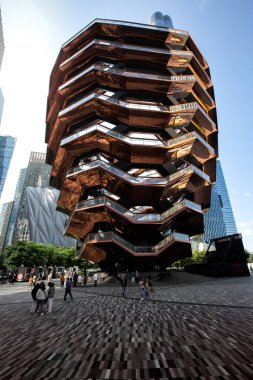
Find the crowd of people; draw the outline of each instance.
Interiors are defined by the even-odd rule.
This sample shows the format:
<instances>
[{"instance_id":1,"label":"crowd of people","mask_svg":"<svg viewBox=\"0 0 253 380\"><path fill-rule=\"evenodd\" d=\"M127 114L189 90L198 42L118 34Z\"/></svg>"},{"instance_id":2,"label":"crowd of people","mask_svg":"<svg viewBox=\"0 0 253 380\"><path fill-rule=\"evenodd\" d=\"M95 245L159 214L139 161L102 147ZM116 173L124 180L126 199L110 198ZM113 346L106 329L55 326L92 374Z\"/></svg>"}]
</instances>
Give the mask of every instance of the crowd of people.
<instances>
[{"instance_id":1,"label":"crowd of people","mask_svg":"<svg viewBox=\"0 0 253 380\"><path fill-rule=\"evenodd\" d=\"M36 276L31 276L28 281L28 289L31 288L31 293L33 301L31 309L31 314L34 315L36 314L41 315L52 312L54 297L55 299L55 285L50 276L48 276L48 287L46 290L46 285L44 281L38 282L36 284ZM71 274L63 273L59 276L60 282L60 286L65 289L64 296L64 300L65 302L68 296L73 300L72 287L87 287L87 276L76 273ZM151 291L153 293L153 287L151 281L151 276L145 277L140 277L138 272L136 271L132 273L131 282L139 286L140 296L141 300L149 300ZM120 281L121 287L122 296L125 297L128 280L126 274L122 273L124 274L118 275L118 280ZM93 280L93 286L96 287L98 283L98 274L94 273L92 278Z\"/></svg>"},{"instance_id":2,"label":"crowd of people","mask_svg":"<svg viewBox=\"0 0 253 380\"><path fill-rule=\"evenodd\" d=\"M74 274L61 273L59 277L61 287L67 288L66 287L66 283L68 278L72 280L70 281L73 281L73 287L86 287L87 285L87 279L88 281L87 275L82 276L82 275L75 272Z\"/></svg>"},{"instance_id":3,"label":"crowd of people","mask_svg":"<svg viewBox=\"0 0 253 380\"><path fill-rule=\"evenodd\" d=\"M150 293L154 291L153 286L151 280L151 276L146 277L139 277L139 275L138 271L132 272L131 283L138 284L139 287L141 300L149 300L150 296ZM125 297L127 284L127 276L124 274L122 274L118 276L118 280L120 281L121 286L122 296Z\"/></svg>"},{"instance_id":4,"label":"crowd of people","mask_svg":"<svg viewBox=\"0 0 253 380\"><path fill-rule=\"evenodd\" d=\"M37 282L34 286L31 292L32 297L33 301L31 309L31 313L32 315L37 314L42 315L45 313L51 313L52 311L53 303L55 296L55 286L53 282L48 282L48 289L46 289L46 286L43 280L41 283Z\"/></svg>"},{"instance_id":5,"label":"crowd of people","mask_svg":"<svg viewBox=\"0 0 253 380\"><path fill-rule=\"evenodd\" d=\"M28 289L32 289L31 293L33 301L31 309L31 314L33 315L37 314L42 315L45 313L52 313L53 301L55 297L55 285L52 279L52 273L48 273L48 289L46 289L46 285L44 281L38 282L36 284L36 276L31 275L28 280ZM72 287L86 287L87 283L87 275L82 276L76 272L73 273L63 273L59 276L60 282L61 287L65 289L64 297L64 301L66 301L68 294L71 300L73 300ZM96 279L96 285L97 283L97 277Z\"/></svg>"}]
</instances>

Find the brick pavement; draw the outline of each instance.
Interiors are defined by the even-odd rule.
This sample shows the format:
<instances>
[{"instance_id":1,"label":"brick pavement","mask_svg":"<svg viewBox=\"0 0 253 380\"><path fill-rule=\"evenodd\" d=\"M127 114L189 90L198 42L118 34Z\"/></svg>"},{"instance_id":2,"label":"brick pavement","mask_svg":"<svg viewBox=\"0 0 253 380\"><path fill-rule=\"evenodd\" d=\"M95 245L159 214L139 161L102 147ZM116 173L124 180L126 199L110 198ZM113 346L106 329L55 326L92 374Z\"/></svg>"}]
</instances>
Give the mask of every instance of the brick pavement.
<instances>
[{"instance_id":1,"label":"brick pavement","mask_svg":"<svg viewBox=\"0 0 253 380\"><path fill-rule=\"evenodd\" d=\"M74 301L63 302L63 290L58 287L52 315L30 316L31 295L25 288L23 292L8 294L2 289L0 299L1 316L0 333L0 379L161 379L253 379L253 298L252 293L253 277L220 279L211 279L180 273L169 282L155 283L155 290L150 301L140 301L138 290L134 287L127 287L127 297L123 299L119 287L108 284L97 288L73 289Z\"/></svg>"}]
</instances>

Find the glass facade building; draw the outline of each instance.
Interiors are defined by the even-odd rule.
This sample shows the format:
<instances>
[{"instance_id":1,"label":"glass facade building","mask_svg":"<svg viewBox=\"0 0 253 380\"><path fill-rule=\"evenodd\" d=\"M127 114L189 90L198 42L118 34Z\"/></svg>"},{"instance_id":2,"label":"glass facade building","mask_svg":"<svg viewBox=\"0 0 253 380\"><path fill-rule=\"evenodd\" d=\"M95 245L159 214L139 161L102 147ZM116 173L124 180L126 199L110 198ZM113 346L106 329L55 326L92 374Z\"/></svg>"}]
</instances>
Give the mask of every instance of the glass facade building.
<instances>
[{"instance_id":1,"label":"glass facade building","mask_svg":"<svg viewBox=\"0 0 253 380\"><path fill-rule=\"evenodd\" d=\"M13 208L14 202L7 202L9 203L4 203L1 208L0 219L0 254L2 251L4 246L6 234L8 227L12 210Z\"/></svg>"},{"instance_id":2,"label":"glass facade building","mask_svg":"<svg viewBox=\"0 0 253 380\"><path fill-rule=\"evenodd\" d=\"M204 232L203 238L204 242L209 243L210 239L228 235L236 234L238 232L237 229L229 196L221 164L219 160L217 160L216 175L216 184L213 185L211 199L211 206L208 212L204 216Z\"/></svg>"},{"instance_id":3,"label":"glass facade building","mask_svg":"<svg viewBox=\"0 0 253 380\"><path fill-rule=\"evenodd\" d=\"M4 98L1 88L0 89L0 126L1 124L2 115L3 111L4 103Z\"/></svg>"},{"instance_id":4,"label":"glass facade building","mask_svg":"<svg viewBox=\"0 0 253 380\"><path fill-rule=\"evenodd\" d=\"M35 242L39 243L50 244L57 246L63 246L68 247L77 245L75 239L64 236L64 233L68 216L60 212L56 211L58 197L60 192L56 189L48 188L41 188L27 187L26 191L27 209L29 227L30 239Z\"/></svg>"},{"instance_id":5,"label":"glass facade building","mask_svg":"<svg viewBox=\"0 0 253 380\"><path fill-rule=\"evenodd\" d=\"M0 136L0 197L1 197L4 185L7 175L10 163L13 153L14 148L16 143L16 139L14 137L8 136Z\"/></svg>"},{"instance_id":6,"label":"glass facade building","mask_svg":"<svg viewBox=\"0 0 253 380\"><path fill-rule=\"evenodd\" d=\"M5 47L4 44L3 29L2 22L1 11L1 7L0 10L0 71L1 69L2 63L4 52Z\"/></svg>"},{"instance_id":7,"label":"glass facade building","mask_svg":"<svg viewBox=\"0 0 253 380\"><path fill-rule=\"evenodd\" d=\"M21 169L14 197L14 204L12 212L5 242L5 245L10 244L16 240L30 240L27 212L26 189L28 186L37 187L48 187L51 169L50 165L45 164L45 159L46 155L43 153L31 152L28 165L26 169Z\"/></svg>"},{"instance_id":8,"label":"glass facade building","mask_svg":"<svg viewBox=\"0 0 253 380\"><path fill-rule=\"evenodd\" d=\"M5 48L4 43L3 31L2 22L1 11L1 7L0 9L0 69L1 71L2 61L3 61L4 49ZM3 113L4 99L3 94L1 88L0 89L0 123L1 125L2 111Z\"/></svg>"},{"instance_id":9,"label":"glass facade building","mask_svg":"<svg viewBox=\"0 0 253 380\"><path fill-rule=\"evenodd\" d=\"M164 15L160 12L159 11L152 14L150 21L150 24L153 25L164 27L173 28L173 23L171 17L168 15Z\"/></svg>"}]
</instances>

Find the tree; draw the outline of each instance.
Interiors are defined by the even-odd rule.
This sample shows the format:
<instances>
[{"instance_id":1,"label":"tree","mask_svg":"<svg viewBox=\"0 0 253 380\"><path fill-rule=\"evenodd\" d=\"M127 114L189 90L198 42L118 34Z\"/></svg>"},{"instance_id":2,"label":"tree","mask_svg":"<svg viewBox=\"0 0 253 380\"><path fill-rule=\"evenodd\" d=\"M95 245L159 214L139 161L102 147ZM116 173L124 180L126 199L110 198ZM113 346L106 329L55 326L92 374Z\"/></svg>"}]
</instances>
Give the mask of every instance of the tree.
<instances>
[{"instance_id":1,"label":"tree","mask_svg":"<svg viewBox=\"0 0 253 380\"><path fill-rule=\"evenodd\" d=\"M205 255L205 253L204 251L194 250L192 252L192 257L181 260L174 262L172 266L175 267L183 267L187 265L198 263L202 263L204 259Z\"/></svg>"},{"instance_id":2,"label":"tree","mask_svg":"<svg viewBox=\"0 0 253 380\"><path fill-rule=\"evenodd\" d=\"M96 268L98 267L94 264L93 264L86 260L79 259L75 257L75 247L58 247L51 245L39 243L35 243L31 241L16 241L11 245L6 247L2 255L2 260L3 264L8 270L12 270L23 265L24 267L43 266L49 267L50 266L61 266L67 268L77 266L81 269Z\"/></svg>"},{"instance_id":3,"label":"tree","mask_svg":"<svg viewBox=\"0 0 253 380\"><path fill-rule=\"evenodd\" d=\"M41 266L62 266L66 267L73 266L75 261L75 247L68 248L62 247L57 247L50 245L40 243L36 243L29 241L16 241L11 245L6 247L3 253L3 265L9 269L14 269L22 265L26 267Z\"/></svg>"}]
</instances>

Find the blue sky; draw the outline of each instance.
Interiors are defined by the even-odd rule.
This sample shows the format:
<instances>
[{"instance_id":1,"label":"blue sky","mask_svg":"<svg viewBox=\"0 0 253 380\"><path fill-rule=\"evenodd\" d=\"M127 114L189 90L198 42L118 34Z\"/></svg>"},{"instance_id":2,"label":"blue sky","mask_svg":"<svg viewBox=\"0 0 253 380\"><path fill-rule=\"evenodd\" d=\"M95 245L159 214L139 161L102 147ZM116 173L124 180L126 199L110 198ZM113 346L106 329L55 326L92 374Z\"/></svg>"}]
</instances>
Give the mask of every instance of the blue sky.
<instances>
[{"instance_id":1,"label":"blue sky","mask_svg":"<svg viewBox=\"0 0 253 380\"><path fill-rule=\"evenodd\" d=\"M152 13L158 10L171 16L175 27L188 31L209 63L215 91L219 125L219 153L238 229L243 234L245 247L253 252L253 178L251 165L253 146L253 128L250 115L253 105L251 88L253 88L252 69L253 47L252 41L253 31L253 0L131 0L125 1L113 0L1 0L1 5L5 43L6 47L0 82L5 98L5 104L0 133L16 136L18 140L1 202L12 201L19 169L26 166L30 151L46 151L44 142L46 102L49 76L53 65L62 44L96 17L148 23Z\"/></svg>"}]
</instances>

